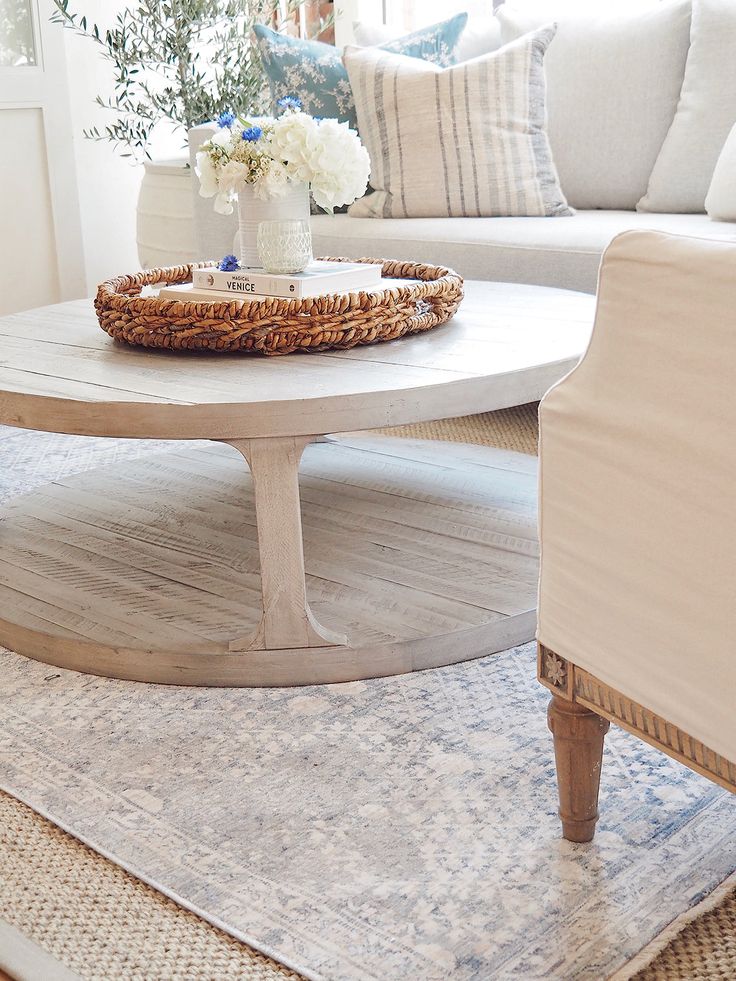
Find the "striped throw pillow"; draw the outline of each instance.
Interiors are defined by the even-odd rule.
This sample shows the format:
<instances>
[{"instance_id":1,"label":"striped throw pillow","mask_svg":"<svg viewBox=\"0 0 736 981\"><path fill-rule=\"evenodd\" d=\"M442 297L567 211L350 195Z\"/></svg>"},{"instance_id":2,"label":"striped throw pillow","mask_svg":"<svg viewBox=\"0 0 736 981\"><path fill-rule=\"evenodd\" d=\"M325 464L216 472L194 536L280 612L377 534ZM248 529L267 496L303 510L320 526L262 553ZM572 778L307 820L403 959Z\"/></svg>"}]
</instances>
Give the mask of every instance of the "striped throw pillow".
<instances>
[{"instance_id":1,"label":"striped throw pillow","mask_svg":"<svg viewBox=\"0 0 736 981\"><path fill-rule=\"evenodd\" d=\"M553 25L528 34L499 50L447 69L373 48L347 47L343 58L356 103L359 133L371 156L371 185L376 191L352 205L350 215L361 217L561 216L572 214L560 186L546 131L544 55L556 32Z\"/></svg>"}]
</instances>

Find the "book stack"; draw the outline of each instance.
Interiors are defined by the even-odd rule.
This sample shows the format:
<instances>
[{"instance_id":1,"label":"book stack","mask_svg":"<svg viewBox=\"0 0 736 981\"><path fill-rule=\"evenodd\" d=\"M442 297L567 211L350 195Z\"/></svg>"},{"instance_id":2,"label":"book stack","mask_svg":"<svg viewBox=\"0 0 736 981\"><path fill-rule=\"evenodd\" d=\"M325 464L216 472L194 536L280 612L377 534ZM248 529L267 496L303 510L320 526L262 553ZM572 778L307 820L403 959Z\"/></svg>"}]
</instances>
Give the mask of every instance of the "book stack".
<instances>
[{"instance_id":1,"label":"book stack","mask_svg":"<svg viewBox=\"0 0 736 981\"><path fill-rule=\"evenodd\" d=\"M186 299L196 301L213 301L221 299L260 299L271 297L299 299L360 290L382 289L381 263L355 263L318 260L311 263L305 271L297 274L272 274L265 271L251 268L225 272L213 266L193 270L193 283L162 288L158 294L161 299Z\"/></svg>"}]
</instances>

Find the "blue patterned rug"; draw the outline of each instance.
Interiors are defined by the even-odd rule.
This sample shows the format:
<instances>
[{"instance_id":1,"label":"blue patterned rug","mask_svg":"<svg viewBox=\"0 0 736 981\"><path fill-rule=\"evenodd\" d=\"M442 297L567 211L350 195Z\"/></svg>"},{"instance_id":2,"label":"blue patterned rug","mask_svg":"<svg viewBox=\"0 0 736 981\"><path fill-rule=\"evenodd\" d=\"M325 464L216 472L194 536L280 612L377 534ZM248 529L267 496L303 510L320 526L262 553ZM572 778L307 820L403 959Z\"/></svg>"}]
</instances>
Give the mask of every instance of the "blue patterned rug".
<instances>
[{"instance_id":1,"label":"blue patterned rug","mask_svg":"<svg viewBox=\"0 0 736 981\"><path fill-rule=\"evenodd\" d=\"M736 798L612 726L607 740L598 835L591 846L575 846L559 839L552 747L545 720L546 694L536 682L532 644L497 656L412 675L315 689L181 689L94 678L48 667L8 652L0 653L3 705L0 717L0 786L118 863L224 929L312 978L452 981L604 979L628 960L680 913L701 899L736 867ZM0 430L0 497L5 498L55 477L159 448L146 443L117 443Z\"/></svg>"}]
</instances>

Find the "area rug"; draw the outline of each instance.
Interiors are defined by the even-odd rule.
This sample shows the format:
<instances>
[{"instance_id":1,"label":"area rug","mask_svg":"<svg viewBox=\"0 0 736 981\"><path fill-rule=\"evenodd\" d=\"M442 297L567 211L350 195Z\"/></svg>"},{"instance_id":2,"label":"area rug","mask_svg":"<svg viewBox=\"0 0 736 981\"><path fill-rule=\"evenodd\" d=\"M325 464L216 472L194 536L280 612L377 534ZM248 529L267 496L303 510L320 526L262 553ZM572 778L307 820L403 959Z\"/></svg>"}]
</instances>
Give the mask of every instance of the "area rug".
<instances>
[{"instance_id":1,"label":"area rug","mask_svg":"<svg viewBox=\"0 0 736 981\"><path fill-rule=\"evenodd\" d=\"M20 802L0 791L0 981L10 981L1 967L16 968L10 974L19 981L55 981L63 965L84 981L128 981L137 977L149 981L170 981L177 976L193 981L298 981L300 976L259 953L181 907L80 842ZM701 902L676 920L609 981L732 981L736 976L736 875L732 876ZM12 925L20 941L16 948L3 943L3 920ZM36 955L23 971L17 971L19 955L29 961L29 944L35 944ZM55 959L51 968L48 961L49 954Z\"/></svg>"},{"instance_id":2,"label":"area rug","mask_svg":"<svg viewBox=\"0 0 736 981\"><path fill-rule=\"evenodd\" d=\"M715 887L736 864L736 805L728 795L617 730L610 736L603 782L601 826L594 846L580 848L559 840L551 748L544 721L545 694L534 681L534 652L530 646L475 662L397 678L316 689L215 691L134 685L52 669L9 653L1 655L5 707L0 725L0 770L2 787L140 877L269 955L312 978L367 979L603 978L635 953L700 894Z\"/></svg>"},{"instance_id":3,"label":"area rug","mask_svg":"<svg viewBox=\"0 0 736 981\"><path fill-rule=\"evenodd\" d=\"M550 738L544 723L545 694L534 681L533 650L529 647L463 665L398 678L318 689L205 691L144 686L74 675L6 653L0 655L4 712L0 720L0 784L10 792L159 889L308 977L418 979L604 978L637 953L661 929L725 878L735 865L736 803L729 795L616 729L609 736L602 790L602 821L593 846L574 846L559 840ZM13 480L0 473L6 496L80 464L67 439L12 435ZM139 453L142 446L85 441L84 460ZM3 443L3 461L10 460L10 444Z\"/></svg>"}]
</instances>

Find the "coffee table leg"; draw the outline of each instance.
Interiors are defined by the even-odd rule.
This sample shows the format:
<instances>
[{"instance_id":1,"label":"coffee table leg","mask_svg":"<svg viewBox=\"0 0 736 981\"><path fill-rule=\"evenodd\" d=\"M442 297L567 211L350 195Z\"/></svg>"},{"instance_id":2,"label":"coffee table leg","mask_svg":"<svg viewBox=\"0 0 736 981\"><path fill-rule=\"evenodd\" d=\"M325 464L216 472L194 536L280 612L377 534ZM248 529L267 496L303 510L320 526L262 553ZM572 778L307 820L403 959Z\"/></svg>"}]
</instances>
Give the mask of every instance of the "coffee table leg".
<instances>
[{"instance_id":1,"label":"coffee table leg","mask_svg":"<svg viewBox=\"0 0 736 981\"><path fill-rule=\"evenodd\" d=\"M261 574L263 617L255 635L233 639L229 646L231 651L296 649L347 644L347 638L323 626L315 618L307 602L298 475L299 462L305 446L314 441L314 437L274 437L228 441L247 459L253 480Z\"/></svg>"}]
</instances>

